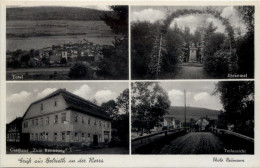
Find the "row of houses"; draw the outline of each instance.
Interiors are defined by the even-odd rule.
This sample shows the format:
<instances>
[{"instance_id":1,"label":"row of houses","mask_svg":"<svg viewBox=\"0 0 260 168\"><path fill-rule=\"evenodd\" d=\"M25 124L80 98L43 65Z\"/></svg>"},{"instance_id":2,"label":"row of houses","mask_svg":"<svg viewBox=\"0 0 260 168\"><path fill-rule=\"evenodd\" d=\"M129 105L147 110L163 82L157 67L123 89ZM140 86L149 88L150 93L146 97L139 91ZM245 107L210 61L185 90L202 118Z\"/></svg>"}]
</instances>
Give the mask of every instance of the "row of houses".
<instances>
[{"instance_id":1,"label":"row of houses","mask_svg":"<svg viewBox=\"0 0 260 168\"><path fill-rule=\"evenodd\" d=\"M107 143L111 141L111 119L108 113L103 109L95 104L92 103L63 89L60 89L47 96L30 104L23 117L18 118L8 124L6 128L7 134L6 139L7 143L22 142L26 142L32 144L48 146L76 146L80 147L85 146L95 146L101 144Z\"/></svg>"},{"instance_id":2,"label":"row of houses","mask_svg":"<svg viewBox=\"0 0 260 168\"><path fill-rule=\"evenodd\" d=\"M19 62L20 63L29 64L34 67L45 66L43 65L50 64L59 64L72 63L77 61L82 60L89 62L93 62L98 61L103 58L103 49L108 49L112 46L106 45L101 45L86 41L85 43L73 43L75 44L70 43L61 45L54 45L51 47L44 48L39 50L21 51L21 52L17 54L16 51L12 52L8 51L6 58L7 62L8 63L9 63L15 60ZM25 56L29 56L30 59L24 59L28 62L24 62L24 61L23 57L27 57Z\"/></svg>"}]
</instances>

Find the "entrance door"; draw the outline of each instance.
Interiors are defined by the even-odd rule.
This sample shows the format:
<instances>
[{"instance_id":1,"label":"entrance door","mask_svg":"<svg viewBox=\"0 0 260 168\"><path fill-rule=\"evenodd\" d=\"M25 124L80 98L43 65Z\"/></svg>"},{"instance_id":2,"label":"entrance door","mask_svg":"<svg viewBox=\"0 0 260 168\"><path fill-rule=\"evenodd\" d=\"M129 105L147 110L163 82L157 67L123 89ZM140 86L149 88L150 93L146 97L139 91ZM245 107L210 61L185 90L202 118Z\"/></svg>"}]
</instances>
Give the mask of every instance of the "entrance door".
<instances>
[{"instance_id":1,"label":"entrance door","mask_svg":"<svg viewBox=\"0 0 260 168\"><path fill-rule=\"evenodd\" d=\"M98 136L97 135L93 135L93 145L96 146L98 145Z\"/></svg>"}]
</instances>

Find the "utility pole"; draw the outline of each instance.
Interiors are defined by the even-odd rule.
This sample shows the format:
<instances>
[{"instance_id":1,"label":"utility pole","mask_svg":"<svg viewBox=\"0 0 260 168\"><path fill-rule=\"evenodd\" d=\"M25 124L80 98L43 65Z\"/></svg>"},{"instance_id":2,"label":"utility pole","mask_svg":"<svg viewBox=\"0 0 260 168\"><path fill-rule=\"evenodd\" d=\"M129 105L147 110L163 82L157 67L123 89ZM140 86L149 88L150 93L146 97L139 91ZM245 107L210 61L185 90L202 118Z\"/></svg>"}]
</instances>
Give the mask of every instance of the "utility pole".
<instances>
[{"instance_id":1,"label":"utility pole","mask_svg":"<svg viewBox=\"0 0 260 168\"><path fill-rule=\"evenodd\" d=\"M184 88L184 126L186 130L186 90Z\"/></svg>"},{"instance_id":2,"label":"utility pole","mask_svg":"<svg viewBox=\"0 0 260 168\"><path fill-rule=\"evenodd\" d=\"M156 75L156 79L158 79L159 70L160 66L160 62L161 48L162 39L162 35L161 33L159 39L160 37L159 50L159 51L157 63Z\"/></svg>"}]
</instances>

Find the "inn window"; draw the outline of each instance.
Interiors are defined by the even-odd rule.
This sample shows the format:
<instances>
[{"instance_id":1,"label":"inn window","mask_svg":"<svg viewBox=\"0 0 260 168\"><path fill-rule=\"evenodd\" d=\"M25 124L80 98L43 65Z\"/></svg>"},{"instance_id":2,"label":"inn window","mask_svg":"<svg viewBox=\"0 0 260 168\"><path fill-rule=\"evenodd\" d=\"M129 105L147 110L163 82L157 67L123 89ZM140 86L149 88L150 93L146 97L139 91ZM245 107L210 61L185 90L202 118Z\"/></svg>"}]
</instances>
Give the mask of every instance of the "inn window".
<instances>
[{"instance_id":1,"label":"inn window","mask_svg":"<svg viewBox=\"0 0 260 168\"><path fill-rule=\"evenodd\" d=\"M62 114L61 118L62 124L65 120L66 122L66 113L62 113L61 116Z\"/></svg>"},{"instance_id":2,"label":"inn window","mask_svg":"<svg viewBox=\"0 0 260 168\"><path fill-rule=\"evenodd\" d=\"M40 118L40 126L43 126L43 118Z\"/></svg>"},{"instance_id":3,"label":"inn window","mask_svg":"<svg viewBox=\"0 0 260 168\"><path fill-rule=\"evenodd\" d=\"M85 136L83 132L82 134L82 138L86 137Z\"/></svg>"},{"instance_id":4,"label":"inn window","mask_svg":"<svg viewBox=\"0 0 260 168\"><path fill-rule=\"evenodd\" d=\"M111 127L110 126L108 122L107 124L107 128Z\"/></svg>"},{"instance_id":5,"label":"inn window","mask_svg":"<svg viewBox=\"0 0 260 168\"><path fill-rule=\"evenodd\" d=\"M48 138L48 133L46 133L45 136L46 141L48 141L49 137Z\"/></svg>"},{"instance_id":6,"label":"inn window","mask_svg":"<svg viewBox=\"0 0 260 168\"><path fill-rule=\"evenodd\" d=\"M62 132L61 136L61 140L64 141L65 141L65 132Z\"/></svg>"},{"instance_id":7,"label":"inn window","mask_svg":"<svg viewBox=\"0 0 260 168\"><path fill-rule=\"evenodd\" d=\"M58 115L55 115L54 122L56 125L58 122Z\"/></svg>"},{"instance_id":8,"label":"inn window","mask_svg":"<svg viewBox=\"0 0 260 168\"><path fill-rule=\"evenodd\" d=\"M79 121L78 120L78 115L76 113L75 118L75 122Z\"/></svg>"},{"instance_id":9,"label":"inn window","mask_svg":"<svg viewBox=\"0 0 260 168\"><path fill-rule=\"evenodd\" d=\"M86 123L85 122L84 117L82 117L82 124Z\"/></svg>"},{"instance_id":10,"label":"inn window","mask_svg":"<svg viewBox=\"0 0 260 168\"><path fill-rule=\"evenodd\" d=\"M75 141L78 141L79 139L78 134L79 133L75 132L74 137L75 137Z\"/></svg>"},{"instance_id":11,"label":"inn window","mask_svg":"<svg viewBox=\"0 0 260 168\"><path fill-rule=\"evenodd\" d=\"M57 141L57 133L54 133L54 141Z\"/></svg>"},{"instance_id":12,"label":"inn window","mask_svg":"<svg viewBox=\"0 0 260 168\"><path fill-rule=\"evenodd\" d=\"M94 125L96 125L96 118L94 121Z\"/></svg>"},{"instance_id":13,"label":"inn window","mask_svg":"<svg viewBox=\"0 0 260 168\"><path fill-rule=\"evenodd\" d=\"M99 121L99 126L101 126L101 121Z\"/></svg>"},{"instance_id":14,"label":"inn window","mask_svg":"<svg viewBox=\"0 0 260 168\"><path fill-rule=\"evenodd\" d=\"M32 121L32 126L34 126L34 118Z\"/></svg>"},{"instance_id":15,"label":"inn window","mask_svg":"<svg viewBox=\"0 0 260 168\"><path fill-rule=\"evenodd\" d=\"M43 104L41 104L41 110L43 110Z\"/></svg>"},{"instance_id":16,"label":"inn window","mask_svg":"<svg viewBox=\"0 0 260 168\"><path fill-rule=\"evenodd\" d=\"M35 126L38 126L38 119L36 119L35 122Z\"/></svg>"},{"instance_id":17,"label":"inn window","mask_svg":"<svg viewBox=\"0 0 260 168\"><path fill-rule=\"evenodd\" d=\"M91 124L91 120L92 119L88 118L88 124Z\"/></svg>"},{"instance_id":18,"label":"inn window","mask_svg":"<svg viewBox=\"0 0 260 168\"><path fill-rule=\"evenodd\" d=\"M34 139L34 134L32 132L31 135L30 140L33 141Z\"/></svg>"},{"instance_id":19,"label":"inn window","mask_svg":"<svg viewBox=\"0 0 260 168\"><path fill-rule=\"evenodd\" d=\"M47 116L46 119L45 123L46 121L46 125L49 125L49 116Z\"/></svg>"},{"instance_id":20,"label":"inn window","mask_svg":"<svg viewBox=\"0 0 260 168\"><path fill-rule=\"evenodd\" d=\"M88 133L88 137L90 138L90 133Z\"/></svg>"},{"instance_id":21,"label":"inn window","mask_svg":"<svg viewBox=\"0 0 260 168\"><path fill-rule=\"evenodd\" d=\"M55 108L57 105L57 101L55 101L54 104Z\"/></svg>"},{"instance_id":22,"label":"inn window","mask_svg":"<svg viewBox=\"0 0 260 168\"><path fill-rule=\"evenodd\" d=\"M40 133L40 141L44 140L43 139L43 133Z\"/></svg>"}]
</instances>

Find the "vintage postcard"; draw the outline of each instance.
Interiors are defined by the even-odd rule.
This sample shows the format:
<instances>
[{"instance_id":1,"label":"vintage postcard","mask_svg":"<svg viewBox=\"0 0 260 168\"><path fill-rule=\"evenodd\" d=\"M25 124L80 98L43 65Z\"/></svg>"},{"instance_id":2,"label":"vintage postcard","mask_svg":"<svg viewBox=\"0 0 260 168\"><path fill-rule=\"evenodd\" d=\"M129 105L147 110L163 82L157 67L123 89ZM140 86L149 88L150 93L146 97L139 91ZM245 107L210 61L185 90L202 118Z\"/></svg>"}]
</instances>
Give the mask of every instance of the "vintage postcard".
<instances>
[{"instance_id":1,"label":"vintage postcard","mask_svg":"<svg viewBox=\"0 0 260 168\"><path fill-rule=\"evenodd\" d=\"M164 167L175 168L207 167L260 168L259 127L259 60L260 3L255 1L143 1L51 1L32 1L6 0L1 2L0 15L0 49L1 55L0 92L1 122L0 167Z\"/></svg>"}]
</instances>

